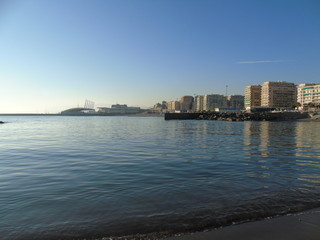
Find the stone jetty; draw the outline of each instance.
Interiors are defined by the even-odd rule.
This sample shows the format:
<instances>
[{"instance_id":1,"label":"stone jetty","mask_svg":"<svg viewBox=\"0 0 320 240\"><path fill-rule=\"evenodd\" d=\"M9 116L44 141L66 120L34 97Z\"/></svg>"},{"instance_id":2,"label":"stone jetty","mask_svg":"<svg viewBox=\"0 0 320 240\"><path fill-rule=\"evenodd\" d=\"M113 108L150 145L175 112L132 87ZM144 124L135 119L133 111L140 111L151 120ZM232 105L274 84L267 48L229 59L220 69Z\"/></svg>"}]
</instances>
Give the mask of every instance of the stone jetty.
<instances>
[{"instance_id":1,"label":"stone jetty","mask_svg":"<svg viewBox=\"0 0 320 240\"><path fill-rule=\"evenodd\" d=\"M209 120L232 121L278 121L293 120L309 118L308 113L296 112L257 112L253 113L241 112L201 112L197 113L165 113L165 120Z\"/></svg>"}]
</instances>

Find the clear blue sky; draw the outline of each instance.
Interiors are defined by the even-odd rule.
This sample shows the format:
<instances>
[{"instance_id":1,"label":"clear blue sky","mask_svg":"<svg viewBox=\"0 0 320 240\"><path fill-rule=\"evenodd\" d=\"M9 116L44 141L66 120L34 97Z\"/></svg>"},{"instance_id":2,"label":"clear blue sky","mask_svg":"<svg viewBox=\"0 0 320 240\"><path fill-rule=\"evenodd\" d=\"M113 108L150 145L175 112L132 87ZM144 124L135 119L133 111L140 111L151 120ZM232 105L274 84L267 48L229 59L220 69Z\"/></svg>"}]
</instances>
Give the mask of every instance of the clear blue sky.
<instances>
[{"instance_id":1,"label":"clear blue sky","mask_svg":"<svg viewBox=\"0 0 320 240\"><path fill-rule=\"evenodd\" d=\"M97 107L118 103L133 106L150 107L157 102L175 100L184 95L215 93L224 94L228 85L228 94L243 94L246 85L263 83L265 81L289 81L297 84L305 82L320 82L320 0L314 0L145 0L20 0L0 0L0 113L25 112L54 113L78 105L83 106L85 99L93 100Z\"/></svg>"}]
</instances>

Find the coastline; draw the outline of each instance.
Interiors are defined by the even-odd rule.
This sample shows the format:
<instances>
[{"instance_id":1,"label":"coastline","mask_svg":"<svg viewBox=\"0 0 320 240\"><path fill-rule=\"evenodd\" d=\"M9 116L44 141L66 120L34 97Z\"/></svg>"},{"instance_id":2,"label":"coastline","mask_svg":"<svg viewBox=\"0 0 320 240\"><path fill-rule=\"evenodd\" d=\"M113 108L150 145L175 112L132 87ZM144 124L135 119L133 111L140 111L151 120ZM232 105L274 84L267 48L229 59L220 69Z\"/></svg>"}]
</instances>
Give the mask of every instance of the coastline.
<instances>
[{"instance_id":1,"label":"coastline","mask_svg":"<svg viewBox=\"0 0 320 240\"><path fill-rule=\"evenodd\" d=\"M311 118L307 112L255 112L251 113L243 112L197 112L195 113L165 113L165 120L203 120L236 121L289 121L301 119L306 119Z\"/></svg>"},{"instance_id":2,"label":"coastline","mask_svg":"<svg viewBox=\"0 0 320 240\"><path fill-rule=\"evenodd\" d=\"M155 114L143 113L125 114L95 114L97 113L91 114L68 114L52 113L48 114L42 113L44 114L38 113L1 113L0 116L42 116L46 117L47 116L51 116L74 117L92 116L110 117L120 116L131 117L164 117L164 113Z\"/></svg>"},{"instance_id":3,"label":"coastline","mask_svg":"<svg viewBox=\"0 0 320 240\"><path fill-rule=\"evenodd\" d=\"M320 208L313 209L293 214L282 216L278 216L257 221L243 223L206 231L179 235L167 238L163 238L162 240L220 240L224 239L229 240L237 240L241 239L252 240L294 240L320 240Z\"/></svg>"}]
</instances>

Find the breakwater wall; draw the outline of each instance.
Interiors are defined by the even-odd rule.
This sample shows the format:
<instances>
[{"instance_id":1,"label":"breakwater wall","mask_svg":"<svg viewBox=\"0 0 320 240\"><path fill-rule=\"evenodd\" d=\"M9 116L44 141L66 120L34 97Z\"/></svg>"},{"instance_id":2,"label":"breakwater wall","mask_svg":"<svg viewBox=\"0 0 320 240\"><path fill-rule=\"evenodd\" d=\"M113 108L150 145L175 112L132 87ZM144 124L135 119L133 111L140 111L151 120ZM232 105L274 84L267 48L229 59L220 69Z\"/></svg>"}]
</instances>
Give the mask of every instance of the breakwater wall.
<instances>
[{"instance_id":1,"label":"breakwater wall","mask_svg":"<svg viewBox=\"0 0 320 240\"><path fill-rule=\"evenodd\" d=\"M202 113L165 113L165 117L164 115L165 120L190 120L199 119L199 118Z\"/></svg>"},{"instance_id":2,"label":"breakwater wall","mask_svg":"<svg viewBox=\"0 0 320 240\"><path fill-rule=\"evenodd\" d=\"M233 121L280 121L291 120L304 119L309 118L308 113L294 112L265 112L247 113L241 112L237 113L231 112L203 112L199 113L165 113L165 120L210 120Z\"/></svg>"}]
</instances>

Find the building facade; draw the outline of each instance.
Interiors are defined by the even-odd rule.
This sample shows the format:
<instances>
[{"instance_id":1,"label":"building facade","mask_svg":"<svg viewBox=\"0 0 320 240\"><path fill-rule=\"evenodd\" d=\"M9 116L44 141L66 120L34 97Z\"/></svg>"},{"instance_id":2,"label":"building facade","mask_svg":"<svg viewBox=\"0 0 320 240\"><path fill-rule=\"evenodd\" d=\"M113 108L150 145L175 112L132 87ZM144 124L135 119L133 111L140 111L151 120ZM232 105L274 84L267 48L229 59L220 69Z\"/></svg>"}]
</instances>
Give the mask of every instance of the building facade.
<instances>
[{"instance_id":1,"label":"building facade","mask_svg":"<svg viewBox=\"0 0 320 240\"><path fill-rule=\"evenodd\" d=\"M261 106L261 85L250 85L245 88L244 106L246 108L252 107Z\"/></svg>"},{"instance_id":2,"label":"building facade","mask_svg":"<svg viewBox=\"0 0 320 240\"><path fill-rule=\"evenodd\" d=\"M198 95L196 96L195 97L193 106L193 110L197 112L203 111L204 109L204 96L202 95Z\"/></svg>"},{"instance_id":3,"label":"building facade","mask_svg":"<svg viewBox=\"0 0 320 240\"><path fill-rule=\"evenodd\" d=\"M228 108L239 109L243 109L244 107L244 96L242 95L231 95L227 97L227 106Z\"/></svg>"},{"instance_id":4,"label":"building facade","mask_svg":"<svg viewBox=\"0 0 320 240\"><path fill-rule=\"evenodd\" d=\"M311 104L315 106L320 106L320 84L312 83L304 83L297 86L297 102L301 104L302 107L305 107Z\"/></svg>"},{"instance_id":5,"label":"building facade","mask_svg":"<svg viewBox=\"0 0 320 240\"><path fill-rule=\"evenodd\" d=\"M215 111L216 108L226 108L227 106L227 100L225 96L217 94L206 94L205 96L204 94L203 105L203 110L210 111Z\"/></svg>"},{"instance_id":6,"label":"building facade","mask_svg":"<svg viewBox=\"0 0 320 240\"><path fill-rule=\"evenodd\" d=\"M111 108L103 107L99 107L99 113L116 114L130 114L139 113L141 111L140 107L129 107L125 104L121 105L122 104L114 104L116 105L112 105Z\"/></svg>"},{"instance_id":7,"label":"building facade","mask_svg":"<svg viewBox=\"0 0 320 240\"><path fill-rule=\"evenodd\" d=\"M178 101L169 101L168 104L168 111L171 112L180 111L180 102Z\"/></svg>"},{"instance_id":8,"label":"building facade","mask_svg":"<svg viewBox=\"0 0 320 240\"><path fill-rule=\"evenodd\" d=\"M182 98L181 96L180 103L180 110L183 111L188 111L192 110L192 107L194 99L192 96L183 96Z\"/></svg>"},{"instance_id":9,"label":"building facade","mask_svg":"<svg viewBox=\"0 0 320 240\"><path fill-rule=\"evenodd\" d=\"M296 85L293 83L282 81L279 81L275 82L265 82L261 87L261 106L268 107L291 107L296 104L297 100L297 92Z\"/></svg>"}]
</instances>

